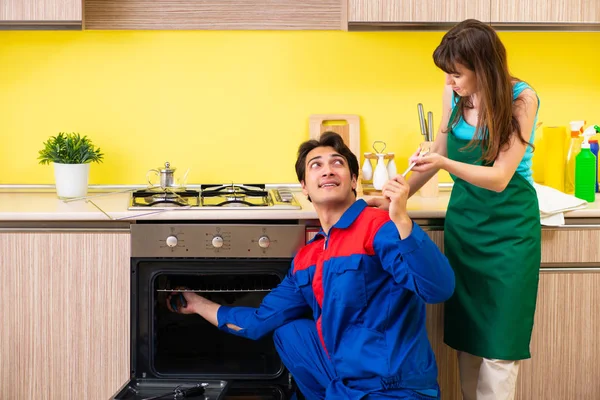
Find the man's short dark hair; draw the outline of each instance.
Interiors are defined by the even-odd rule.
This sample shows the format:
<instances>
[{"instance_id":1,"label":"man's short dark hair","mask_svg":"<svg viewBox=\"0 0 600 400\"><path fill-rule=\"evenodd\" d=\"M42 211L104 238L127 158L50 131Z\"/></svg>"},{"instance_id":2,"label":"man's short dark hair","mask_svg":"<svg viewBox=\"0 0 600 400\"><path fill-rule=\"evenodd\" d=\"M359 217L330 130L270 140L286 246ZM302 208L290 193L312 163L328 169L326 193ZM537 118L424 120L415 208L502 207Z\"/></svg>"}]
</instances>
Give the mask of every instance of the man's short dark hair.
<instances>
[{"instance_id":1,"label":"man's short dark hair","mask_svg":"<svg viewBox=\"0 0 600 400\"><path fill-rule=\"evenodd\" d=\"M306 166L306 158L309 152L319 147L331 147L338 153L345 158L350 170L352 177L358 179L359 168L359 164L356 156L343 141L342 137L335 132L327 131L322 134L318 140L314 139L309 140L303 143L299 146L297 159L295 166L298 181L301 182L305 180ZM356 190L353 190L353 191L356 196Z\"/></svg>"}]
</instances>

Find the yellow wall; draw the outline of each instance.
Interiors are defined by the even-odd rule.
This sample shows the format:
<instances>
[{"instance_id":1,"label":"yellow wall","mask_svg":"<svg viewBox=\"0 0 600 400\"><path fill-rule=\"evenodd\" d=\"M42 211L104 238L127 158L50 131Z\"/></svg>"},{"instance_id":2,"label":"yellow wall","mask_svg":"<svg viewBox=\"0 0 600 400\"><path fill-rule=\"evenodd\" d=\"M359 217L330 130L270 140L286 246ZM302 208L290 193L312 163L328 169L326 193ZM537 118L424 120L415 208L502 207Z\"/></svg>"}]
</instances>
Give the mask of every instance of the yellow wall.
<instances>
[{"instance_id":1,"label":"yellow wall","mask_svg":"<svg viewBox=\"0 0 600 400\"><path fill-rule=\"evenodd\" d=\"M308 137L307 117L314 113L347 113L361 115L362 151L369 151L374 140L387 141L387 150L399 154L398 169L403 169L408 155L415 150L420 139L416 104L421 101L439 122L443 76L435 67L430 57L443 32L188 32L0 32L0 183L53 183L52 167L39 165L36 158L43 141L61 131L77 131L90 137L105 152L105 163L92 165L91 184L143 184L146 171L169 161L182 172L190 168L189 183L256 182L296 182L293 166L297 145ZM600 123L600 33L501 33L508 50L512 73L534 85L541 99L540 120L547 125L564 125L574 118Z\"/></svg>"}]
</instances>

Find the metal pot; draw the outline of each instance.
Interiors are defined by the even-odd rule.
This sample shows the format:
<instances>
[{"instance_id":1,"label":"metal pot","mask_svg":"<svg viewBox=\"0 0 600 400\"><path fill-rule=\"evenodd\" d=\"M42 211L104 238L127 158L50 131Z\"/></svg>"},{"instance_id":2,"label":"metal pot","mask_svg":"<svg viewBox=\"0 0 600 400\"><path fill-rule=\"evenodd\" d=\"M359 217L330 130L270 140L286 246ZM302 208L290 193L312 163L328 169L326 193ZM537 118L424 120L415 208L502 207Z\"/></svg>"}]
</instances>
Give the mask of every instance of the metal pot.
<instances>
[{"instance_id":1,"label":"metal pot","mask_svg":"<svg viewBox=\"0 0 600 400\"><path fill-rule=\"evenodd\" d=\"M174 173L177 168L171 168L168 160L165 164L164 168L150 169L147 173L146 178L149 184L154 187L155 186L159 186L164 189L178 187L174 179ZM159 181L158 185L152 179L153 177L157 177Z\"/></svg>"}]
</instances>

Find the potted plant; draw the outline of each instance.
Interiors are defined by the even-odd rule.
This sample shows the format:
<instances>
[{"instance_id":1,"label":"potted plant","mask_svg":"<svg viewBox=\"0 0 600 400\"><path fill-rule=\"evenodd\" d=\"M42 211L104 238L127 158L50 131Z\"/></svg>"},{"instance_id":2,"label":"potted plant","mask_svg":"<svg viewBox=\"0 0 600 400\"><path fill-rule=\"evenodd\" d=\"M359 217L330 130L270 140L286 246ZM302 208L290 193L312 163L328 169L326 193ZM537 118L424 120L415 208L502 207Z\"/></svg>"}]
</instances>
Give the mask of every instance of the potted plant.
<instances>
[{"instance_id":1,"label":"potted plant","mask_svg":"<svg viewBox=\"0 0 600 400\"><path fill-rule=\"evenodd\" d=\"M86 196L88 188L89 167L91 162L102 162L103 156L99 148L95 147L87 136L82 136L78 133L66 133L60 132L57 136L53 136L43 143L43 149L39 151L39 164L45 164L54 163L54 171L57 194L59 198L69 198Z\"/></svg>"}]
</instances>

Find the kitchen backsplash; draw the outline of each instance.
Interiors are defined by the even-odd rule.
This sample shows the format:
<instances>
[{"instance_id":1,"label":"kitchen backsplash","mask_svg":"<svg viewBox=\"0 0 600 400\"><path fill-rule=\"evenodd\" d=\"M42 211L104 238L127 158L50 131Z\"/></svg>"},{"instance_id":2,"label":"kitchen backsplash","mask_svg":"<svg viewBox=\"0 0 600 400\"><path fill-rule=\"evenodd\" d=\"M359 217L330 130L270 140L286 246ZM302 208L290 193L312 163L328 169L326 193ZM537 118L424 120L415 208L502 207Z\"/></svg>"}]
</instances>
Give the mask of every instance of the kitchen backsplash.
<instances>
[{"instance_id":1,"label":"kitchen backsplash","mask_svg":"<svg viewBox=\"0 0 600 400\"><path fill-rule=\"evenodd\" d=\"M89 136L105 153L104 164L92 164L90 184L143 184L147 170L170 162L182 174L190 167L188 182L221 183L224 179L240 182L295 182L294 162L299 143L308 138L308 118L310 114L337 113L361 115L361 151L369 151L374 140L386 141L386 151L396 152L398 169L403 169L408 156L417 148L420 138L416 104L420 102L434 113L435 124L439 124L444 75L434 67L431 55L444 32L265 32L163 31L141 32L0 32L0 137L0 184L53 184L52 167L37 164L37 152L48 137L62 131L75 131ZM597 123L600 119L600 74L597 60L600 49L600 33L503 32L501 36L507 46L512 73L528 82L537 90L541 100L540 120L546 125L567 125L571 119L585 119ZM439 181L447 182L450 178L444 173Z\"/></svg>"}]
</instances>

